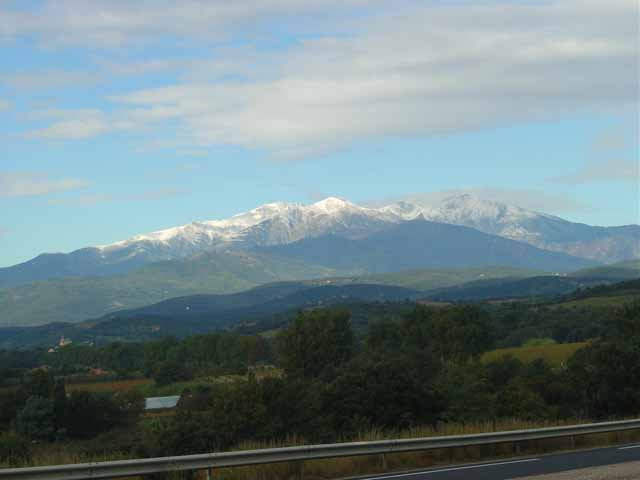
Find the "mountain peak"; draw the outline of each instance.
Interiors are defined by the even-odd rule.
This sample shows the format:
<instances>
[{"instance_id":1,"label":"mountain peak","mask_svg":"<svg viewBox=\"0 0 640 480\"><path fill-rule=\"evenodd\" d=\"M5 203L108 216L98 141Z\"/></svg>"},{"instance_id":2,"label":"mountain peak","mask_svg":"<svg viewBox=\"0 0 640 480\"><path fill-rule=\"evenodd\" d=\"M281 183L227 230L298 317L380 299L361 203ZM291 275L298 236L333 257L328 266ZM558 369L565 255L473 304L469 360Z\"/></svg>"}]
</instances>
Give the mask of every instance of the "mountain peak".
<instances>
[{"instance_id":1,"label":"mountain peak","mask_svg":"<svg viewBox=\"0 0 640 480\"><path fill-rule=\"evenodd\" d=\"M342 210L346 208L359 208L354 204L346 200L336 197L329 197L313 204L312 207L325 210L330 211Z\"/></svg>"}]
</instances>

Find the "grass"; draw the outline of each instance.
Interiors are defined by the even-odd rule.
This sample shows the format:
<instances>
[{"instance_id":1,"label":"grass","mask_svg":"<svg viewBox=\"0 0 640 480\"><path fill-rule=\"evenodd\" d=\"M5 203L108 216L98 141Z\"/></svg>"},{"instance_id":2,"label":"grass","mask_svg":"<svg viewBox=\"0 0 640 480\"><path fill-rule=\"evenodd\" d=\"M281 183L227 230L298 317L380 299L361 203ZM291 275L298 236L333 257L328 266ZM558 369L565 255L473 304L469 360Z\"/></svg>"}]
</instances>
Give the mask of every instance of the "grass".
<instances>
[{"instance_id":1,"label":"grass","mask_svg":"<svg viewBox=\"0 0 640 480\"><path fill-rule=\"evenodd\" d=\"M524 363L529 363L537 359L542 359L552 366L559 366L566 362L576 351L588 345L586 341L576 343L552 344L537 346L529 346L499 349L493 350L485 353L481 358L482 362L487 363L497 360L505 356L510 355L520 360Z\"/></svg>"},{"instance_id":2,"label":"grass","mask_svg":"<svg viewBox=\"0 0 640 480\"><path fill-rule=\"evenodd\" d=\"M512 457L518 455L539 454L639 441L640 431L625 431L568 438L552 439L495 445L392 454L387 454L383 460L382 455L340 458L304 462L304 478L308 480L322 480L424 468L440 465ZM496 422L453 424L441 424L435 429L431 427L423 427L397 432L388 432L373 430L361 434L355 441L368 441L404 438L413 438L493 432L578 424L586 422L572 421L555 423L549 422L526 422L515 420L503 420ZM17 466L31 466L80 463L131 458L130 453L87 455L78 453L64 445L52 445L36 446L31 460ZM275 480L297 478L301 465L297 462L219 469L214 472L214 477L223 480ZM299 445L305 445L304 439L292 437L282 442L245 442L237 446L237 450L249 450ZM169 474L167 478L185 478L178 473ZM196 478L205 479L204 472L198 472Z\"/></svg>"}]
</instances>

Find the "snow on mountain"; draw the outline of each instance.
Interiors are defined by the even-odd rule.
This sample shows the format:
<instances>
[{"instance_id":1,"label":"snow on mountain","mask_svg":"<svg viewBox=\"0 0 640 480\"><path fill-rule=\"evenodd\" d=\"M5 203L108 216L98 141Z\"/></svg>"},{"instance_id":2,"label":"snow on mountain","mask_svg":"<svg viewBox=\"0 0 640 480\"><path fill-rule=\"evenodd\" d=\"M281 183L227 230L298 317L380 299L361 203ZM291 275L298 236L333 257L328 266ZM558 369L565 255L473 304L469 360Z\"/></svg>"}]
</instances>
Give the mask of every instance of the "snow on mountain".
<instances>
[{"instance_id":1,"label":"snow on mountain","mask_svg":"<svg viewBox=\"0 0 640 480\"><path fill-rule=\"evenodd\" d=\"M534 229L528 228L532 221L544 218L562 221L561 219L515 206L489 200L470 194L464 194L445 198L438 206L420 206L426 219L439 222L472 227L484 232L501 236L512 239L533 243L542 234Z\"/></svg>"},{"instance_id":2,"label":"snow on mountain","mask_svg":"<svg viewBox=\"0 0 640 480\"><path fill-rule=\"evenodd\" d=\"M363 237L397 223L422 217L427 220L471 227L486 233L528 243L537 247L603 261L615 261L640 256L639 227L594 227L570 222L554 216L486 199L470 194L450 196L436 204L419 204L415 202L402 201L378 208L366 208L342 199L331 197L310 205L280 202L267 204L224 220L203 221L137 236L127 240L98 248L106 255L126 248L133 255L155 250L157 254L171 258L179 258L205 249L266 246L285 244L306 238L332 234L353 238Z\"/></svg>"},{"instance_id":3,"label":"snow on mountain","mask_svg":"<svg viewBox=\"0 0 640 480\"><path fill-rule=\"evenodd\" d=\"M557 217L481 198L473 195L464 194L450 197L435 204L423 204L416 201L403 201L377 208L366 208L342 199L331 197L310 205L280 202L266 204L226 219L194 222L189 224L139 235L113 244L85 248L66 254L43 254L22 264L0 269L0 287L13 286L35 281L66 276L109 275L124 273L151 262L183 258L209 250L222 251L281 245L330 234L351 239L363 238L402 222L423 218L430 221L471 227L486 233L528 243L539 248L608 263L640 257L640 226L598 227L570 222Z\"/></svg>"},{"instance_id":4,"label":"snow on mountain","mask_svg":"<svg viewBox=\"0 0 640 480\"><path fill-rule=\"evenodd\" d=\"M238 214L228 219L196 222L186 225L135 236L130 239L98 247L105 254L138 245L165 249L170 257L178 257L191 253L195 249L205 249L218 247L255 246L264 246L288 243L305 238L333 233L351 237L357 237L371 233L393 223L404 219L390 210L364 208L342 199L331 197L310 205L282 202L266 204L247 212Z\"/></svg>"},{"instance_id":5,"label":"snow on mountain","mask_svg":"<svg viewBox=\"0 0 640 480\"><path fill-rule=\"evenodd\" d=\"M436 204L420 204L416 206L427 220L471 227L483 232L527 243L546 250L567 253L574 256L610 263L640 257L640 226L634 225L615 227L601 227L571 222L555 216L485 199L475 195L463 194L447 198Z\"/></svg>"}]
</instances>

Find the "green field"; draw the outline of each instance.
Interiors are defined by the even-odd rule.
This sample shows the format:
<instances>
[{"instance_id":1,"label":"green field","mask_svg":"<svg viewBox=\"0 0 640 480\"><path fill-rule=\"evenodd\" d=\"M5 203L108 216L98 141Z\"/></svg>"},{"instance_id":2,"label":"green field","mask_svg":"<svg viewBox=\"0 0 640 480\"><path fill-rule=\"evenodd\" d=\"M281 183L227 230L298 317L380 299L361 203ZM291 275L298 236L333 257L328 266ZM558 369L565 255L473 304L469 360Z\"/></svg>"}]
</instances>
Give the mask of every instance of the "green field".
<instances>
[{"instance_id":1,"label":"green field","mask_svg":"<svg viewBox=\"0 0 640 480\"><path fill-rule=\"evenodd\" d=\"M565 362L578 350L588 345L587 341L577 343L553 344L529 347L519 347L498 349L487 352L482 356L482 363L488 363L497 360L505 356L512 356L520 360L524 363L529 363L537 359L542 359L553 366L559 366Z\"/></svg>"},{"instance_id":2,"label":"green field","mask_svg":"<svg viewBox=\"0 0 640 480\"><path fill-rule=\"evenodd\" d=\"M585 307L594 308L606 308L619 307L630 302L639 300L640 298L637 294L635 295L605 296L601 297L592 297L581 299L573 300L557 304L553 308L581 308Z\"/></svg>"}]
</instances>

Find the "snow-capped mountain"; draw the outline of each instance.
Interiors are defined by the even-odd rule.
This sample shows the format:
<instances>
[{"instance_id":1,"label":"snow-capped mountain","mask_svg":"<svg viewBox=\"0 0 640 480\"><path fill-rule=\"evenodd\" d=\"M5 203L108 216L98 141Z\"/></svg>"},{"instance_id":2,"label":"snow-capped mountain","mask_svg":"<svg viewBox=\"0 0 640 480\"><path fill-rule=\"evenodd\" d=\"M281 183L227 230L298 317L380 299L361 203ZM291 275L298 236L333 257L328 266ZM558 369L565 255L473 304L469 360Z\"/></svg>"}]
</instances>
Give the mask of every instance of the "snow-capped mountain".
<instances>
[{"instance_id":1,"label":"snow-capped mountain","mask_svg":"<svg viewBox=\"0 0 640 480\"><path fill-rule=\"evenodd\" d=\"M363 237L397 223L422 217L430 221L471 227L486 233L528 243L537 247L604 262L611 262L640 257L640 228L636 225L617 227L597 227L570 222L555 216L485 199L469 194L448 197L436 204L420 204L402 201L378 208L366 208L338 198L331 197L311 205L279 202L267 204L224 220L205 221L151 233L99 248L104 255L134 246L133 255L153 251L168 258L179 258L210 248L225 248L265 246L287 244L298 240L331 234L353 238Z\"/></svg>"},{"instance_id":2,"label":"snow-capped mountain","mask_svg":"<svg viewBox=\"0 0 640 480\"><path fill-rule=\"evenodd\" d=\"M247 212L239 214L225 220L204 221L136 236L130 239L97 248L105 255L136 245L145 248L154 248L166 251L167 256L173 258L185 256L204 249L264 246L286 244L305 238L329 234L335 234L353 238L366 235L411 216L403 216L390 210L365 208L335 197L331 197L310 205L280 202L266 204Z\"/></svg>"},{"instance_id":3,"label":"snow-capped mountain","mask_svg":"<svg viewBox=\"0 0 640 480\"><path fill-rule=\"evenodd\" d=\"M488 200L469 194L463 194L450 197L435 205L416 205L426 219L438 222L472 227L483 232L527 243L542 249L567 253L574 256L610 263L640 257L640 226L632 225L613 227L601 227L571 222L555 216L524 209L516 206Z\"/></svg>"},{"instance_id":4,"label":"snow-capped mountain","mask_svg":"<svg viewBox=\"0 0 640 480\"><path fill-rule=\"evenodd\" d=\"M435 205L403 201L377 208L362 207L342 199L331 197L310 205L280 202L266 204L227 219L195 222L185 225L140 235L112 244L81 249L67 254L43 254L27 262L11 267L0 269L0 286L12 286L39 280L65 276L108 275L125 272L144 264L164 260L184 258L208 250L249 249L287 244L301 240L329 235L353 239L363 238L403 222L421 218L435 222L467 226L489 234L524 242L540 248L604 262L609 262L640 257L640 226L596 227L570 222L554 216L484 199L472 195L465 194L449 197Z\"/></svg>"}]
</instances>

